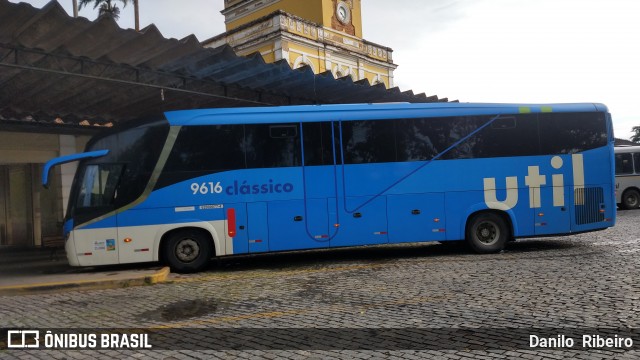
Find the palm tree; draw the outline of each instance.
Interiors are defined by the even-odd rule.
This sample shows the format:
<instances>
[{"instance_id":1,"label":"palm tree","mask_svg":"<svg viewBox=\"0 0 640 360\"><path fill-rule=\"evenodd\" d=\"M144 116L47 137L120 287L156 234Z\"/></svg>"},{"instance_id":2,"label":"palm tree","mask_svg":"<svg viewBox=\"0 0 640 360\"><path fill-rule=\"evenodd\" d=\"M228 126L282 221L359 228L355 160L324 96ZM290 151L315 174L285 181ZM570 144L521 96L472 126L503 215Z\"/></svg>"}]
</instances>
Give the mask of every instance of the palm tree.
<instances>
[{"instance_id":1,"label":"palm tree","mask_svg":"<svg viewBox=\"0 0 640 360\"><path fill-rule=\"evenodd\" d=\"M635 143L640 143L640 126L634 126L632 129L633 132L635 132L634 136L633 134L630 140Z\"/></svg>"},{"instance_id":2,"label":"palm tree","mask_svg":"<svg viewBox=\"0 0 640 360\"><path fill-rule=\"evenodd\" d=\"M133 0L134 4L134 8L135 24L135 29L136 31L140 31L139 16L139 5L138 1L140 0Z\"/></svg>"},{"instance_id":3,"label":"palm tree","mask_svg":"<svg viewBox=\"0 0 640 360\"><path fill-rule=\"evenodd\" d=\"M79 0L79 8L81 9L85 6L90 3L94 3L94 9L99 8L99 16L107 15L112 17L116 20L119 18L120 10L115 3L116 0ZM124 8L128 4L129 0L117 0L122 3Z\"/></svg>"}]
</instances>

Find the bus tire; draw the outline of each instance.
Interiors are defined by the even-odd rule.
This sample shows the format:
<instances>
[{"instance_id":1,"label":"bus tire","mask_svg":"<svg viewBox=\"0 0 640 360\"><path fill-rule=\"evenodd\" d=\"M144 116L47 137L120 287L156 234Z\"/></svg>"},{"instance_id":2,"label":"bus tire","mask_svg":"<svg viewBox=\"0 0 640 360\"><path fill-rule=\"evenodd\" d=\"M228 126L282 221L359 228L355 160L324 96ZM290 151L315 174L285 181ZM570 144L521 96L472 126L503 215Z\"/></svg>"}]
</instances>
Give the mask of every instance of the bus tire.
<instances>
[{"instance_id":1,"label":"bus tire","mask_svg":"<svg viewBox=\"0 0 640 360\"><path fill-rule=\"evenodd\" d=\"M623 193L622 198L622 207L625 209L634 209L640 207L640 192L634 189L628 189Z\"/></svg>"},{"instance_id":2,"label":"bus tire","mask_svg":"<svg viewBox=\"0 0 640 360\"><path fill-rule=\"evenodd\" d=\"M193 230L182 230L170 234L164 246L164 256L171 269L177 272L184 273L188 273L200 271L207 265L213 254L212 241L203 231Z\"/></svg>"},{"instance_id":3,"label":"bus tire","mask_svg":"<svg viewBox=\"0 0 640 360\"><path fill-rule=\"evenodd\" d=\"M466 232L466 240L471 249L477 253L483 254L500 252L503 249L507 240L510 236L509 228L503 218L497 214L492 212L482 212L471 217L467 225Z\"/></svg>"}]
</instances>

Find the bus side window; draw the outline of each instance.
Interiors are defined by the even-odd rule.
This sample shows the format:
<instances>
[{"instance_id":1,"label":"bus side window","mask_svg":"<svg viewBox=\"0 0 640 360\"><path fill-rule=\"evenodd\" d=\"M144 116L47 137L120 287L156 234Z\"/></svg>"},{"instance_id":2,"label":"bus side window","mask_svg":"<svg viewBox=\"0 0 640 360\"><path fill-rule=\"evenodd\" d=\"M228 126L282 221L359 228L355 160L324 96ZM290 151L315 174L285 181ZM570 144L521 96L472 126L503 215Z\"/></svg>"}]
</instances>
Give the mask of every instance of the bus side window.
<instances>
[{"instance_id":1,"label":"bus side window","mask_svg":"<svg viewBox=\"0 0 640 360\"><path fill-rule=\"evenodd\" d=\"M176 183L208 174L246 168L244 150L242 146L244 139L244 125L215 125L213 126L186 126L182 128L168 158L156 185L156 189L171 185ZM130 201L136 199L131 197Z\"/></svg>"},{"instance_id":2,"label":"bus side window","mask_svg":"<svg viewBox=\"0 0 640 360\"><path fill-rule=\"evenodd\" d=\"M539 133L538 126L539 122L537 114L519 114L515 115L502 115L493 121L489 127L482 130L469 141L476 141L473 154L477 157L501 157L524 156L534 156L540 154L539 137ZM487 116L480 120L479 125L484 124L494 118L493 116Z\"/></svg>"},{"instance_id":3,"label":"bus side window","mask_svg":"<svg viewBox=\"0 0 640 360\"><path fill-rule=\"evenodd\" d=\"M342 122L342 142L345 164L379 163L396 161L396 157L394 120L363 120L361 121L348 121Z\"/></svg>"},{"instance_id":4,"label":"bus side window","mask_svg":"<svg viewBox=\"0 0 640 360\"><path fill-rule=\"evenodd\" d=\"M513 116L501 116L493 121L491 124L491 128L500 130L501 129L515 129L516 127L516 118Z\"/></svg>"},{"instance_id":5,"label":"bus side window","mask_svg":"<svg viewBox=\"0 0 640 360\"><path fill-rule=\"evenodd\" d=\"M397 121L396 128L396 143L397 161L403 162L408 161L419 161L430 160L439 153L433 144L432 139L436 135L431 131L427 123L430 119L419 118L415 119L401 119Z\"/></svg>"},{"instance_id":6,"label":"bus side window","mask_svg":"<svg viewBox=\"0 0 640 360\"><path fill-rule=\"evenodd\" d=\"M270 137L276 139L295 138L297 135L297 125L272 125L269 127Z\"/></svg>"},{"instance_id":7,"label":"bus side window","mask_svg":"<svg viewBox=\"0 0 640 360\"><path fill-rule=\"evenodd\" d=\"M634 163L635 168L635 172L636 174L640 174L640 152L636 153L633 153Z\"/></svg>"},{"instance_id":8,"label":"bus side window","mask_svg":"<svg viewBox=\"0 0 640 360\"><path fill-rule=\"evenodd\" d=\"M245 130L244 149L246 154L247 168L265 168L292 167L301 165L301 159L300 138L297 133L297 127L289 125L267 124L253 124L245 126Z\"/></svg>"},{"instance_id":9,"label":"bus side window","mask_svg":"<svg viewBox=\"0 0 640 360\"><path fill-rule=\"evenodd\" d=\"M633 174L633 167L632 154L630 153L615 154L615 171L616 175Z\"/></svg>"},{"instance_id":10,"label":"bus side window","mask_svg":"<svg viewBox=\"0 0 640 360\"><path fill-rule=\"evenodd\" d=\"M240 169L245 168L244 153L241 145L244 138L243 125L218 125L209 127L201 126L183 127L165 166L164 172L173 173L183 172L187 173L200 172L206 173Z\"/></svg>"},{"instance_id":11,"label":"bus side window","mask_svg":"<svg viewBox=\"0 0 640 360\"><path fill-rule=\"evenodd\" d=\"M334 164L333 151L332 152L331 123L329 122L316 122L312 123L303 123L304 159L305 166L330 165Z\"/></svg>"},{"instance_id":12,"label":"bus side window","mask_svg":"<svg viewBox=\"0 0 640 360\"><path fill-rule=\"evenodd\" d=\"M559 154L572 154L604 146L607 144L607 133L606 122L602 113L544 113L540 115L539 125L541 148L542 154L548 155Z\"/></svg>"}]
</instances>

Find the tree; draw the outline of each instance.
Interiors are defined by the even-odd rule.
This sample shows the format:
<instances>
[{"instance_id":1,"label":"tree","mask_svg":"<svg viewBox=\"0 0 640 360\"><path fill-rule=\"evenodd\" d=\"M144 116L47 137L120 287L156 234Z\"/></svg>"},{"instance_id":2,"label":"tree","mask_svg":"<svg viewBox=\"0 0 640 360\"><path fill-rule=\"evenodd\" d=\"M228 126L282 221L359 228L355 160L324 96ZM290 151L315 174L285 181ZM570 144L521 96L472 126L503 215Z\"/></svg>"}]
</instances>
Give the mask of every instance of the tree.
<instances>
[{"instance_id":1,"label":"tree","mask_svg":"<svg viewBox=\"0 0 640 360\"><path fill-rule=\"evenodd\" d=\"M116 0L79 0L79 8L81 9L85 6L90 3L94 3L94 9L99 8L99 16L108 15L106 16L111 16L116 20L119 18L120 10L115 3ZM124 8L128 4L129 0L118 0L122 3Z\"/></svg>"},{"instance_id":2,"label":"tree","mask_svg":"<svg viewBox=\"0 0 640 360\"><path fill-rule=\"evenodd\" d=\"M635 132L634 136L633 134L630 140L635 143L640 143L640 126L634 126L632 129L633 132Z\"/></svg>"}]
</instances>

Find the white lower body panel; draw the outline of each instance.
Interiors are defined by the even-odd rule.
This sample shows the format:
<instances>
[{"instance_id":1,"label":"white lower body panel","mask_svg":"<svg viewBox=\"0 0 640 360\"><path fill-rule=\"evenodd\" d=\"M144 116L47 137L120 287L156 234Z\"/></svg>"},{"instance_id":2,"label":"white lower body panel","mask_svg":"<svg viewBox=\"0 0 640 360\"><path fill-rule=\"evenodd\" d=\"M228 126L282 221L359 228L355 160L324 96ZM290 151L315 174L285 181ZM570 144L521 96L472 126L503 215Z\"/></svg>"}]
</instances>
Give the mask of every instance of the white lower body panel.
<instances>
[{"instance_id":1,"label":"white lower body panel","mask_svg":"<svg viewBox=\"0 0 640 360\"><path fill-rule=\"evenodd\" d=\"M205 222L192 222L169 224L121 227L123 228L82 229L72 230L65 247L69 264L73 266L88 266L146 262L158 261L160 257L160 242L166 233L173 230L183 228L198 228L209 232L212 238L216 256L233 255L233 239L225 235L226 220Z\"/></svg>"}]
</instances>

